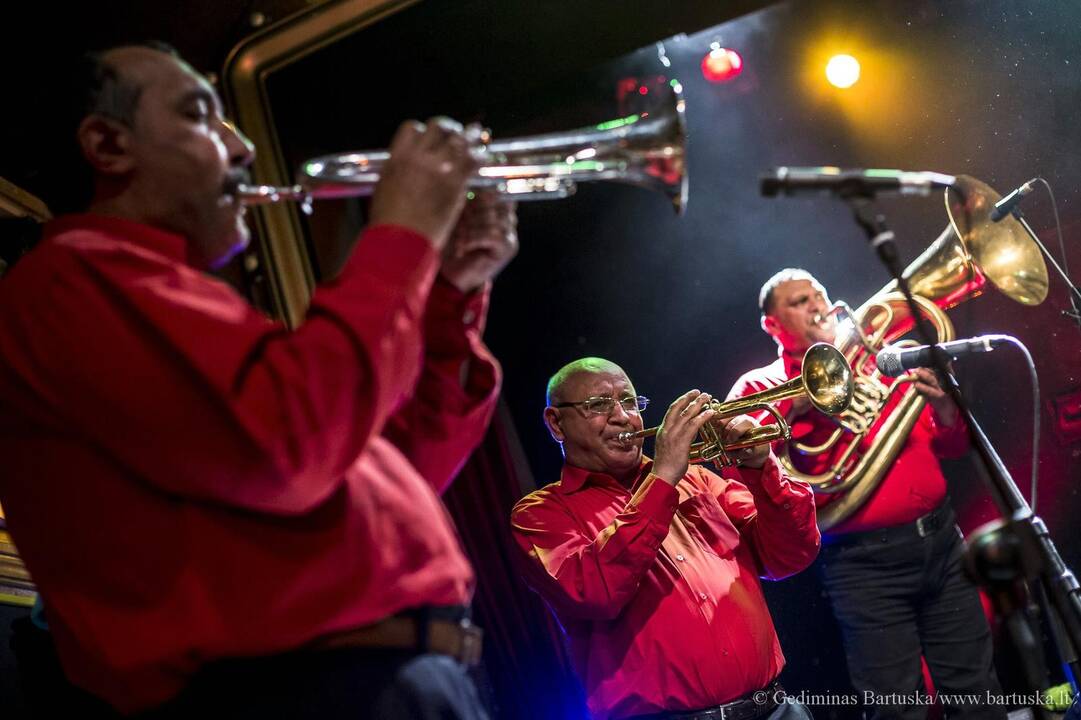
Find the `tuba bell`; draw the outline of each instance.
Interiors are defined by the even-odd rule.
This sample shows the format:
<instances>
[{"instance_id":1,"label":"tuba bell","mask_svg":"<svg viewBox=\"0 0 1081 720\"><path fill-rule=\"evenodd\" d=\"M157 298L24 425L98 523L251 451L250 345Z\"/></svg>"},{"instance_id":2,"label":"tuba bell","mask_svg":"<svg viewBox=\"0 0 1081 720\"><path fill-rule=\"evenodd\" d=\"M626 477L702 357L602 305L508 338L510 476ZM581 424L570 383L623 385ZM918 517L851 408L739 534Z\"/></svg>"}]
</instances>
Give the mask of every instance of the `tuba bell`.
<instances>
[{"instance_id":1,"label":"tuba bell","mask_svg":"<svg viewBox=\"0 0 1081 720\"><path fill-rule=\"evenodd\" d=\"M812 445L790 441L778 455L788 473L811 484L816 493L842 495L818 508L819 527L825 531L846 519L866 501L881 482L901 450L927 402L904 377L887 386L875 364L876 353L887 345L913 345L913 340L897 341L914 327L907 303L893 280L855 310L840 302L830 311L839 317L835 345L850 363L854 374L855 394L848 408L835 418L839 425L823 443ZM1000 196L986 184L967 176L958 176L955 186L946 190L945 200L949 223L941 234L903 273L921 312L929 321L941 343L954 339L954 327L944 311L980 294L989 283L1020 304L1038 305L1048 293L1048 274L1039 249L1012 215L995 224L988 217ZM826 471L815 474L799 471L795 458L828 458ZM887 406L898 392L902 397L886 412ZM873 440L865 440L875 430Z\"/></svg>"},{"instance_id":2,"label":"tuba bell","mask_svg":"<svg viewBox=\"0 0 1081 720\"><path fill-rule=\"evenodd\" d=\"M612 181L657 191L668 197L678 215L685 210L687 198L685 102L678 87L670 86L666 101L657 105L653 110L569 131L491 141L487 131L479 131L473 139L474 152L481 165L468 186L474 190L492 190L511 199L559 199L573 194L579 182ZM235 194L245 206L285 201L300 201L309 212L311 200L371 195L390 153L382 150L325 155L304 161L298 172L298 184L292 186L240 185Z\"/></svg>"}]
</instances>

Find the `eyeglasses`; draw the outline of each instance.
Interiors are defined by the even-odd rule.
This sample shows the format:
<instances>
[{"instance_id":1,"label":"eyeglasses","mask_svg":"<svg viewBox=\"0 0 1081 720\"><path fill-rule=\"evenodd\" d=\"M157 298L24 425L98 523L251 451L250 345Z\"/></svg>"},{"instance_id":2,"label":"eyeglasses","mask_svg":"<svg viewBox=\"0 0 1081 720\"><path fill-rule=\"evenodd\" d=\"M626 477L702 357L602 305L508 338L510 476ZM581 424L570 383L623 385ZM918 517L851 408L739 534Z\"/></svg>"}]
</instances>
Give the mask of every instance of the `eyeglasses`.
<instances>
[{"instance_id":1,"label":"eyeglasses","mask_svg":"<svg viewBox=\"0 0 1081 720\"><path fill-rule=\"evenodd\" d=\"M591 397L581 401L559 403L553 406L557 408L570 407L580 407L588 415L610 415L614 409L617 402L627 414L637 414L646 408L649 403L649 398L639 395L625 397L617 400L611 397Z\"/></svg>"}]
</instances>

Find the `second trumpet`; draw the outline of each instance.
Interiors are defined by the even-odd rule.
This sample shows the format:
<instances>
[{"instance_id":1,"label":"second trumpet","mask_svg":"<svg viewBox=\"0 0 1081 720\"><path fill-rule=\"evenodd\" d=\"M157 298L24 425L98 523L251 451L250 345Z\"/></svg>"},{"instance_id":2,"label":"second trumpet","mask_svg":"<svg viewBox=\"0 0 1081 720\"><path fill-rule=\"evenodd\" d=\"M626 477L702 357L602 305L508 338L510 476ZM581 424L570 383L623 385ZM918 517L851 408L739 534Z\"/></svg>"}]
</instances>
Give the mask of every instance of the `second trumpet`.
<instances>
[{"instance_id":1,"label":"second trumpet","mask_svg":"<svg viewBox=\"0 0 1081 720\"><path fill-rule=\"evenodd\" d=\"M716 413L711 422L704 424L699 433L700 441L691 445L689 457L691 461L712 462L718 465L736 465L736 460L728 455L731 451L791 438L791 430L787 422L774 407L773 403L805 394L815 409L830 415L836 415L847 409L853 397L853 380L851 368L842 353L827 343L817 343L809 348L803 358L800 375L774 388L726 402L711 401L710 406ZM724 420L756 410L768 412L777 423L753 428L737 441L726 443L721 436ZM655 435L661 427L657 426L636 432L623 432L618 437L620 441L628 444L638 439Z\"/></svg>"},{"instance_id":2,"label":"second trumpet","mask_svg":"<svg viewBox=\"0 0 1081 720\"><path fill-rule=\"evenodd\" d=\"M679 88L669 87L664 100L649 111L573 130L492 141L483 133L474 150L482 165L468 184L472 190L491 190L509 199L559 199L574 194L578 182L613 181L658 191L668 197L678 215L684 211L687 201L685 104ZM390 152L381 150L326 155L304 161L298 173L298 185L290 186L242 185L235 192L244 205L260 205L285 201L298 201L309 211L312 200L371 195L381 176Z\"/></svg>"}]
</instances>

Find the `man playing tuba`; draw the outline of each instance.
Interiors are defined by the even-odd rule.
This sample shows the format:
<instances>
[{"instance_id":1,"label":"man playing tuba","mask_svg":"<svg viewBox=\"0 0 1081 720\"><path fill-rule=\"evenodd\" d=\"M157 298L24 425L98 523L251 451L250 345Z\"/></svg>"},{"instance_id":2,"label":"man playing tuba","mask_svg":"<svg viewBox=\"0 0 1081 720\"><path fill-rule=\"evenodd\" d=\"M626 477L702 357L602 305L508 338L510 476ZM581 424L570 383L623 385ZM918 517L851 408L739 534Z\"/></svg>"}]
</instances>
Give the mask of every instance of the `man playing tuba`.
<instances>
[{"instance_id":1,"label":"man playing tuba","mask_svg":"<svg viewBox=\"0 0 1081 720\"><path fill-rule=\"evenodd\" d=\"M841 628L852 683L864 696L897 698L897 702L874 703L873 718L923 718L927 704L902 701L924 694L920 657L925 658L938 693L974 694L985 699L998 689L989 630L975 587L966 580L961 571L962 544L938 458L958 458L968 450L968 431L955 406L929 370L919 368L912 379L916 392L928 400L903 446L879 484L856 509L826 529L823 510L852 491L815 495L823 531L823 548L816 564ZM837 329L825 289L808 271L788 268L775 274L763 285L759 297L763 330L777 341L780 355L775 362L742 375L728 395L740 397L774 387L799 373L802 355L813 342L835 342ZM779 402L777 409L792 425L792 442L819 447L837 430L837 424L801 398ZM948 717L1005 718L1005 709L996 705L946 703ZM799 472L817 476L830 466L831 453L791 454L791 462ZM901 397L895 392L881 409L881 418L890 413ZM873 423L860 448L872 443L881 426Z\"/></svg>"}]
</instances>

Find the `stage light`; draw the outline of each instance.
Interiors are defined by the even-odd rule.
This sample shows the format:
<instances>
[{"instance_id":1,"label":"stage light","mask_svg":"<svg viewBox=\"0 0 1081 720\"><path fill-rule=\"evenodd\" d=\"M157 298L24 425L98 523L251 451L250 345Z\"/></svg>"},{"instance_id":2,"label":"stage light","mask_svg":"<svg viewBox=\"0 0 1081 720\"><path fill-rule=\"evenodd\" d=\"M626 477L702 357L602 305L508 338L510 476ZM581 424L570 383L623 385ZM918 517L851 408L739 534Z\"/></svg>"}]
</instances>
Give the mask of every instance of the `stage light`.
<instances>
[{"instance_id":1,"label":"stage light","mask_svg":"<svg viewBox=\"0 0 1081 720\"><path fill-rule=\"evenodd\" d=\"M743 59L736 51L722 47L716 42L711 44L711 49L704 57L701 64L702 73L705 79L710 82L717 83L731 81L741 73L743 66Z\"/></svg>"},{"instance_id":2,"label":"stage light","mask_svg":"<svg viewBox=\"0 0 1081 720\"><path fill-rule=\"evenodd\" d=\"M845 54L840 54L832 57L828 62L825 70L828 81L836 87L843 89L851 87L860 79L860 64L855 57Z\"/></svg>"}]
</instances>

